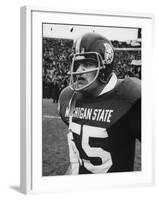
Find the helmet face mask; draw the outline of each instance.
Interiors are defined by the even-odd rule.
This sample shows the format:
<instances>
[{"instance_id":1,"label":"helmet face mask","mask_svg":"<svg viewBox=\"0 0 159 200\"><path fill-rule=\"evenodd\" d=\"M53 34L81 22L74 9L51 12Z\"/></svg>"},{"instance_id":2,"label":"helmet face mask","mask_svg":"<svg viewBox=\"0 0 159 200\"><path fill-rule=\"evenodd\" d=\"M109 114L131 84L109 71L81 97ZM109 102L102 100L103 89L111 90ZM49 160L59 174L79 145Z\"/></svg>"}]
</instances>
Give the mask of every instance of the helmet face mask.
<instances>
[{"instance_id":1,"label":"helmet face mask","mask_svg":"<svg viewBox=\"0 0 159 200\"><path fill-rule=\"evenodd\" d=\"M105 68L104 64L102 64L102 60L100 56L97 52L85 52L87 53L75 54L74 55L71 67L70 76L70 85L73 90L79 91L85 89L91 85L96 80L99 75L100 70ZM79 87L78 82L78 77L83 75L84 74L91 73L94 72L94 77L90 82L86 84L81 87ZM85 69L86 70L79 71L78 69L80 65L83 65Z\"/></svg>"},{"instance_id":2,"label":"helmet face mask","mask_svg":"<svg viewBox=\"0 0 159 200\"><path fill-rule=\"evenodd\" d=\"M86 89L92 85L97 79L102 83L105 83L107 78L107 74L105 72L107 71L106 68L111 66L114 56L114 52L111 44L107 39L100 35L95 33L87 33L79 39L77 39L81 41L76 41L74 44L74 53L73 55L71 68L69 73L67 74L70 74L70 86L73 90L80 91ZM95 74L93 79L88 83L79 87L78 80L78 76L82 76L82 74L86 74L87 73L93 73ZM85 70L78 70L79 66L83 64L84 67L85 65Z\"/></svg>"}]
</instances>

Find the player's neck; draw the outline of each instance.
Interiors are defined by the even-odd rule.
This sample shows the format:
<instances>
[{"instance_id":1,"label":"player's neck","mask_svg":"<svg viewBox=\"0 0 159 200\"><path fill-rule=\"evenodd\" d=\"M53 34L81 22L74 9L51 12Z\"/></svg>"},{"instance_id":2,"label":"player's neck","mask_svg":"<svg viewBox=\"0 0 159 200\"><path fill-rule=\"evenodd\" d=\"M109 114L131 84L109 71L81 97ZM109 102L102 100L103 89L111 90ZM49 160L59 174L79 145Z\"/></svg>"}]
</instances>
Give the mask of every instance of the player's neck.
<instances>
[{"instance_id":1,"label":"player's neck","mask_svg":"<svg viewBox=\"0 0 159 200\"><path fill-rule=\"evenodd\" d=\"M90 88L87 88L87 90L83 90L82 93L85 97L90 98L94 98L100 95L105 87L106 87L110 80L113 74L110 74L110 75L105 83L102 83L98 80L97 80L92 84Z\"/></svg>"},{"instance_id":2,"label":"player's neck","mask_svg":"<svg viewBox=\"0 0 159 200\"><path fill-rule=\"evenodd\" d=\"M99 96L100 92L101 93L105 86L105 84L99 84L98 87L93 87L89 90L83 91L82 92L83 95L88 98L94 98L98 96Z\"/></svg>"}]
</instances>

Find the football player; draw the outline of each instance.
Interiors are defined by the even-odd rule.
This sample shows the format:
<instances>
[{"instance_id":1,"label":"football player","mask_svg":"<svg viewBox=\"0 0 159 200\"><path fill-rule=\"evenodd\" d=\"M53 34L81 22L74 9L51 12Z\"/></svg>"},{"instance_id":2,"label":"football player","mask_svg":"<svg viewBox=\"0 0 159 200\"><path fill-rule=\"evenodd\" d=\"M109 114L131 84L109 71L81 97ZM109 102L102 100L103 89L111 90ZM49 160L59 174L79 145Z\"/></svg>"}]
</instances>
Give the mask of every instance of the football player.
<instances>
[{"instance_id":1,"label":"football player","mask_svg":"<svg viewBox=\"0 0 159 200\"><path fill-rule=\"evenodd\" d=\"M117 77L113 71L114 51L113 47L110 41L101 35L96 33L86 33L75 41L73 47L73 54L72 63L69 74L70 74L70 86L64 89L61 94L59 100L59 112L62 119L68 126L69 131L68 136L68 140L70 159L70 163L69 174L75 174L102 173L115 172L120 172L133 171L135 147L136 138L141 140L141 85L140 80L135 78L117 79Z\"/></svg>"}]
</instances>

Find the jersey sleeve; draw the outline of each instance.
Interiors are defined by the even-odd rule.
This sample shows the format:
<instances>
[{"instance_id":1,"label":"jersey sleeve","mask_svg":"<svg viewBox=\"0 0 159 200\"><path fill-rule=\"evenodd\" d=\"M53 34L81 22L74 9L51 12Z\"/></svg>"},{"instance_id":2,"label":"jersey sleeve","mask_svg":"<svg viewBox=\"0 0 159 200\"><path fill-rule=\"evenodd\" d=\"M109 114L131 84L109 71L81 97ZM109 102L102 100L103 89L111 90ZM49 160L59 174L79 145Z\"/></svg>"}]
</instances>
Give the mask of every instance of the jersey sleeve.
<instances>
[{"instance_id":1,"label":"jersey sleeve","mask_svg":"<svg viewBox=\"0 0 159 200\"><path fill-rule=\"evenodd\" d=\"M122 85L121 89L119 89L120 96L122 96L123 100L131 105L130 109L127 114L127 126L128 126L132 136L133 136L141 141L141 80L140 80L136 78L127 78L121 83Z\"/></svg>"},{"instance_id":2,"label":"jersey sleeve","mask_svg":"<svg viewBox=\"0 0 159 200\"><path fill-rule=\"evenodd\" d=\"M132 107L130 111L130 113L128 121L128 125L131 131L133 136L139 140L141 141L141 99L142 98L138 99Z\"/></svg>"},{"instance_id":3,"label":"jersey sleeve","mask_svg":"<svg viewBox=\"0 0 159 200\"><path fill-rule=\"evenodd\" d=\"M123 98L123 100L132 104L134 104L137 100L141 98L141 80L140 80L136 78L127 78L123 81L122 81L118 89L118 95Z\"/></svg>"},{"instance_id":4,"label":"jersey sleeve","mask_svg":"<svg viewBox=\"0 0 159 200\"><path fill-rule=\"evenodd\" d=\"M130 92L131 90L132 107L130 113L131 111L131 117L129 121L129 125L132 131L134 136L141 141L141 116L142 118L141 113L141 80L140 80L136 78L131 78L131 88Z\"/></svg>"},{"instance_id":5,"label":"jersey sleeve","mask_svg":"<svg viewBox=\"0 0 159 200\"><path fill-rule=\"evenodd\" d=\"M69 103L71 99L73 94L73 90L69 87L64 88L61 92L61 93L59 97L58 104L58 109L59 115L60 115L62 120L68 125L69 125L69 118L68 114L69 108Z\"/></svg>"},{"instance_id":6,"label":"jersey sleeve","mask_svg":"<svg viewBox=\"0 0 159 200\"><path fill-rule=\"evenodd\" d=\"M79 164L78 160L79 158L79 154L76 146L73 140L72 132L69 132L67 136L69 150L69 154L70 164L69 168L67 172L67 174L78 174L79 170Z\"/></svg>"}]
</instances>

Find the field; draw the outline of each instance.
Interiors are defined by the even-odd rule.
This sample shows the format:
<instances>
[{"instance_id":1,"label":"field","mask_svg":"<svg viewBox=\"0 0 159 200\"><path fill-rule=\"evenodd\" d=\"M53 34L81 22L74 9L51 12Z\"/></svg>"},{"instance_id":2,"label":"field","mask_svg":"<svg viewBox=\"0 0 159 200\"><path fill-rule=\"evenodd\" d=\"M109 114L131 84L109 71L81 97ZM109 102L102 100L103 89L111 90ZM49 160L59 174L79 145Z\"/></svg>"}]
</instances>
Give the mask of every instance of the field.
<instances>
[{"instance_id":1,"label":"field","mask_svg":"<svg viewBox=\"0 0 159 200\"><path fill-rule=\"evenodd\" d=\"M43 176L57 175L61 175L64 174L68 167L69 163L68 157L68 153L67 138L66 139L67 132L67 128L66 126L61 120L58 116L57 109L57 104L51 102L53 101L50 100L43 100L43 128L43 139L42 137L43 145Z\"/></svg>"},{"instance_id":2,"label":"field","mask_svg":"<svg viewBox=\"0 0 159 200\"><path fill-rule=\"evenodd\" d=\"M42 123L43 129L43 136L42 140L43 142L42 151L43 161L42 166L43 172L43 176L64 175L69 165L68 153L67 138L66 139L67 131L67 126L63 123L58 115L57 108L57 104L53 103L51 99L43 99L43 119ZM137 171L141 170L141 149L140 144L137 140L136 145L136 152L135 159L134 170Z\"/></svg>"}]
</instances>

